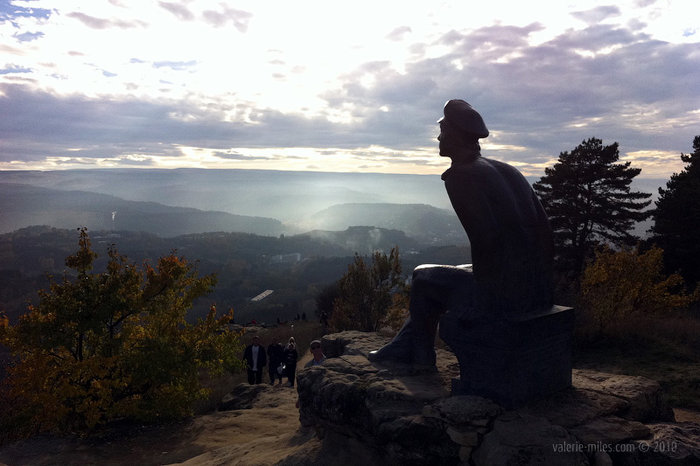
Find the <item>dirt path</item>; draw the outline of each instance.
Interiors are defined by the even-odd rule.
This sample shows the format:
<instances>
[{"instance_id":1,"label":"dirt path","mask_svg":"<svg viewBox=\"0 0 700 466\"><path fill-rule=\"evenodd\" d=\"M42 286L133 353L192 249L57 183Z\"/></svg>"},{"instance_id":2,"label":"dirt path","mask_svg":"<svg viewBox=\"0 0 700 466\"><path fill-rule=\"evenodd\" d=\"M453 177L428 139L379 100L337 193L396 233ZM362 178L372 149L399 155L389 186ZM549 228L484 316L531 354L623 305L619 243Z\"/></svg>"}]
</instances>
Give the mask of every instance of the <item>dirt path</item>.
<instances>
[{"instance_id":1,"label":"dirt path","mask_svg":"<svg viewBox=\"0 0 700 466\"><path fill-rule=\"evenodd\" d=\"M283 385L277 385L262 392L251 409L217 412L196 417L190 420L163 426L122 429L100 439L70 439L42 436L0 448L0 465L12 466L29 465L121 465L138 466L176 464L197 465L271 465L295 453L302 454L317 450L320 446L312 431L301 430L296 406L297 390Z\"/></svg>"},{"instance_id":2,"label":"dirt path","mask_svg":"<svg viewBox=\"0 0 700 466\"><path fill-rule=\"evenodd\" d=\"M301 430L296 406L297 389L278 385L264 390L254 402L254 408L213 413L196 417L179 423L161 426L120 429L100 439L71 439L42 436L0 448L0 466L95 465L120 465L137 466L182 464L192 466L244 465L248 466L271 465L291 456L300 459L302 465L311 458L324 458L324 464L372 464L364 460L361 446L345 444L323 449L313 432ZM700 422L700 413L688 410L674 410L678 421ZM300 361L299 368L308 360L308 355Z\"/></svg>"},{"instance_id":3,"label":"dirt path","mask_svg":"<svg viewBox=\"0 0 700 466\"><path fill-rule=\"evenodd\" d=\"M200 448L202 453L193 457L189 452L183 451L173 463L180 462L186 465L266 465L273 464L293 454L320 448L320 444L310 430L305 431L300 428L298 411L295 405L297 398L296 390L285 386L276 386L260 394L253 409L225 412L199 417L195 421L192 430L197 432L189 436L191 446Z\"/></svg>"}]
</instances>

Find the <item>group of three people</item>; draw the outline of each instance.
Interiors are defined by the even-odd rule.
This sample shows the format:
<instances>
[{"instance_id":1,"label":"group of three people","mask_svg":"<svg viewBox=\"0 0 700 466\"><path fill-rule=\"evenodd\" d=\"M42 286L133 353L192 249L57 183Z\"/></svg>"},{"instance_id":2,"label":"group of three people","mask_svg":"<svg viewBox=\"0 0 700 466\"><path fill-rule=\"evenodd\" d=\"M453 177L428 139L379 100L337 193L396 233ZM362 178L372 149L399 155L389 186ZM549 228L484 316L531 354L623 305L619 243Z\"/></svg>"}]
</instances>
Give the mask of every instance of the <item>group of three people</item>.
<instances>
[{"instance_id":1,"label":"group of three people","mask_svg":"<svg viewBox=\"0 0 700 466\"><path fill-rule=\"evenodd\" d=\"M280 343L272 343L266 348L261 345L259 336L255 335L252 339L252 343L245 348L243 359L246 364L249 385L258 384L262 383L264 369L267 365L271 385L277 380L281 385L283 377L287 377L289 387L294 385L298 355L295 338L291 336L286 346L284 346Z\"/></svg>"},{"instance_id":2,"label":"group of three people","mask_svg":"<svg viewBox=\"0 0 700 466\"><path fill-rule=\"evenodd\" d=\"M290 337L287 345L283 347L281 343L272 343L265 349L260 343L260 337L256 335L252 339L252 343L246 347L243 358L246 363L249 384L262 384L262 377L265 366L267 366L271 386L277 381L281 385L283 377L287 377L288 386L293 387L295 382L297 361L299 357L294 337ZM306 366L321 364L325 358L322 353L320 341L316 340L311 342L310 348L313 358Z\"/></svg>"}]
</instances>

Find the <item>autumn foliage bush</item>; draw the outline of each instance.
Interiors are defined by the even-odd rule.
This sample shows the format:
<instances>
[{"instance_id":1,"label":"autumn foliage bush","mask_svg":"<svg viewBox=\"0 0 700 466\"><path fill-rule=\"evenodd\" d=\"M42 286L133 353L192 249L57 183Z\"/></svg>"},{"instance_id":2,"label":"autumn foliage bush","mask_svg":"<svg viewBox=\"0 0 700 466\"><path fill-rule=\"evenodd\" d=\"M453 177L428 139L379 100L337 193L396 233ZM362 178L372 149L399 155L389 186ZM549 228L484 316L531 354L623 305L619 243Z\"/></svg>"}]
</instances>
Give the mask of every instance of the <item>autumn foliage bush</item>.
<instances>
[{"instance_id":1,"label":"autumn foliage bush","mask_svg":"<svg viewBox=\"0 0 700 466\"><path fill-rule=\"evenodd\" d=\"M195 267L174 253L159 259L155 267L145 263L142 267L132 264L113 247L108 250L109 259L105 272L93 274L92 269L96 254L92 251L87 231L83 227L80 231L78 252L66 259L66 266L74 271L74 276L64 275L60 282L51 281L50 289L39 291L39 305L29 307L16 325L10 325L8 318L0 318L0 342L11 350L14 357L0 386L0 430L5 440L47 431L58 432L88 432L113 420L157 421L190 415L194 401L207 397L207 389L202 385L203 375L212 377L241 369L240 355L242 350L239 333L229 330L232 312L218 317L214 306L206 317L194 325L184 319L194 300L210 292L217 281L213 275L199 277Z\"/></svg>"},{"instance_id":2,"label":"autumn foliage bush","mask_svg":"<svg viewBox=\"0 0 700 466\"><path fill-rule=\"evenodd\" d=\"M337 295L334 300L329 323L331 328L337 331L347 330L376 331L386 326L398 328L408 315L409 291L402 274L398 248L394 247L388 256L384 252L373 252L371 263L366 262L364 258L356 254L347 271L337 283Z\"/></svg>"},{"instance_id":3,"label":"autumn foliage bush","mask_svg":"<svg viewBox=\"0 0 700 466\"><path fill-rule=\"evenodd\" d=\"M600 333L617 324L637 318L665 318L682 316L693 301L697 300L697 293L691 294L685 292L683 278L679 274L663 275L663 250L655 246L644 252L640 252L638 248L616 251L603 246L597 250L594 261L587 266L582 277L578 305L584 316L592 320Z\"/></svg>"}]
</instances>

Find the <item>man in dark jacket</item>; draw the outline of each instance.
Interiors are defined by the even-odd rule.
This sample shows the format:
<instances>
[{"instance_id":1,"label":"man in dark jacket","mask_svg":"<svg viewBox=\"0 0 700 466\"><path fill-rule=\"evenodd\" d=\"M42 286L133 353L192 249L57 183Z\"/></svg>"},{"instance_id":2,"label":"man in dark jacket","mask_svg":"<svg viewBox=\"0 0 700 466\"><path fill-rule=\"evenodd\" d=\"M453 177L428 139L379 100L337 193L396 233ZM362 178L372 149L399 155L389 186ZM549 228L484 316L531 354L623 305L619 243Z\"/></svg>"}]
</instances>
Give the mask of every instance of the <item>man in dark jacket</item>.
<instances>
[{"instance_id":1,"label":"man in dark jacket","mask_svg":"<svg viewBox=\"0 0 700 466\"><path fill-rule=\"evenodd\" d=\"M252 385L261 383L263 370L267 362L266 353L264 347L260 345L260 340L258 336L254 336L252 340L252 344L246 347L243 358L247 364L248 382Z\"/></svg>"},{"instance_id":2,"label":"man in dark jacket","mask_svg":"<svg viewBox=\"0 0 700 466\"><path fill-rule=\"evenodd\" d=\"M267 351L269 362L269 368L268 368L270 380L270 384L274 385L276 378L281 385L282 381L282 377L284 374L284 370L280 370L280 364L283 364L284 361L283 348L280 342L276 343L272 343L268 346Z\"/></svg>"}]
</instances>

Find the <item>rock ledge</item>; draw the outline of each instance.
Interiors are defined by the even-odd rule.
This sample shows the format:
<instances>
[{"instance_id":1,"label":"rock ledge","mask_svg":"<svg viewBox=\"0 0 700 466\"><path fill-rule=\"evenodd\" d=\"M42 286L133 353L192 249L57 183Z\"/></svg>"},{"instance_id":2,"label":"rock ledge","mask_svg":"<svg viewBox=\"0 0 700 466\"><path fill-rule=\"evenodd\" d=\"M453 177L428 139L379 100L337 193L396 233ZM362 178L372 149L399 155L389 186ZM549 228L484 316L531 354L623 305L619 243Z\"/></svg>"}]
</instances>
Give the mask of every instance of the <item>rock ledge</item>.
<instances>
[{"instance_id":1,"label":"rock ledge","mask_svg":"<svg viewBox=\"0 0 700 466\"><path fill-rule=\"evenodd\" d=\"M676 423L659 384L646 378L608 374L585 370L573 370L572 387L518 409L506 410L490 400L475 396L449 396L450 380L460 373L454 354L438 349L438 372L416 372L405 366L373 363L367 359L368 352L384 345L388 339L375 334L359 332L343 332L325 336L321 343L328 359L324 365L303 370L297 376L302 426L314 428L320 438L335 442L342 438L364 445L386 464L451 464L498 465L515 464L582 465L627 464L681 465L700 464L700 425L693 423Z\"/></svg>"}]
</instances>

